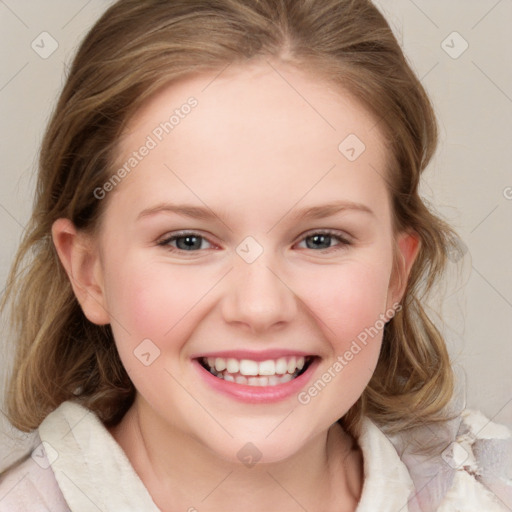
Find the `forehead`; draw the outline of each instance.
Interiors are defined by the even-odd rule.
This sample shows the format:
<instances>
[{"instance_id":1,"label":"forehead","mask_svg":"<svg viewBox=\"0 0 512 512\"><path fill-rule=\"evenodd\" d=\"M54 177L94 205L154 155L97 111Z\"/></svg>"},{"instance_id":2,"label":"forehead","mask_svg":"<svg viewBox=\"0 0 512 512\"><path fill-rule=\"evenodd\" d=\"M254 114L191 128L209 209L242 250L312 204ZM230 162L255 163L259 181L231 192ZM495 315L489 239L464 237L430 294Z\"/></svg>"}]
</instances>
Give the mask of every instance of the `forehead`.
<instances>
[{"instance_id":1,"label":"forehead","mask_svg":"<svg viewBox=\"0 0 512 512\"><path fill-rule=\"evenodd\" d=\"M312 199L340 186L349 194L358 195L360 200L374 201L386 191L383 179L387 158L386 147L374 117L357 101L345 91L322 79L281 62L261 61L253 64L230 66L224 70L187 77L160 90L133 117L119 145L117 165L125 164L132 153L151 139L155 146L140 162L118 189L132 189L139 199L146 192L168 200L179 181L197 194L243 202L245 195L253 195L259 190L270 201L274 190L286 188L288 196L297 200L306 193Z\"/></svg>"}]
</instances>

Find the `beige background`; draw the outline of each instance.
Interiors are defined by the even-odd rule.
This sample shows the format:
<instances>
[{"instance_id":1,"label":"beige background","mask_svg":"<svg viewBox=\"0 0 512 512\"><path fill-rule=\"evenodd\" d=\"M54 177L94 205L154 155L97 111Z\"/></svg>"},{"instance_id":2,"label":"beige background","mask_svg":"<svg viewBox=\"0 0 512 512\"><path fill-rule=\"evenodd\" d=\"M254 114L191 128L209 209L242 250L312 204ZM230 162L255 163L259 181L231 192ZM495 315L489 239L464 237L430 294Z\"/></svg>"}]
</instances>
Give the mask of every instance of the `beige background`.
<instances>
[{"instance_id":1,"label":"beige background","mask_svg":"<svg viewBox=\"0 0 512 512\"><path fill-rule=\"evenodd\" d=\"M460 263L461 280L448 282L445 302L434 307L443 309L444 323L442 327L459 374L466 383L467 404L497 421L512 425L512 271L512 229L512 69L510 62L512 2L508 0L379 0L378 4L388 18L412 65L432 98L438 114L442 141L422 188L423 195L460 233L468 250ZM0 291L31 208L36 156L44 127L64 79L65 68L82 36L111 2L101 0L0 0L1 51L0 86L1 128L0 207ZM0 412L0 469L13 459L22 439L6 424ZM0 373L5 371L11 354L7 351L0 364ZM40 55L30 46L34 40L40 53L59 47L50 55Z\"/></svg>"}]
</instances>

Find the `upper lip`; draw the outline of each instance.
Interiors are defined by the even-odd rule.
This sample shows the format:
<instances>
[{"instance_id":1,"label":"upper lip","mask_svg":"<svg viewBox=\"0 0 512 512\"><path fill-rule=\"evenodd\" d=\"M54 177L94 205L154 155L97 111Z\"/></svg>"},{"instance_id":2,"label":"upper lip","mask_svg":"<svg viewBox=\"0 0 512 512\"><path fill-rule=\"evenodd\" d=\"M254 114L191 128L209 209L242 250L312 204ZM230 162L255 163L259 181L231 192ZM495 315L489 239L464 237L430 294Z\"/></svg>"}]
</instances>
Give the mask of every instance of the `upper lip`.
<instances>
[{"instance_id":1,"label":"upper lip","mask_svg":"<svg viewBox=\"0 0 512 512\"><path fill-rule=\"evenodd\" d=\"M209 358L231 358L240 360L245 359L257 361L263 361L271 359L278 359L282 357L290 357L294 356L299 357L303 357L314 356L314 354L308 352L284 349L274 349L270 350L261 351L243 350L234 350L199 353L191 356L192 359Z\"/></svg>"}]
</instances>

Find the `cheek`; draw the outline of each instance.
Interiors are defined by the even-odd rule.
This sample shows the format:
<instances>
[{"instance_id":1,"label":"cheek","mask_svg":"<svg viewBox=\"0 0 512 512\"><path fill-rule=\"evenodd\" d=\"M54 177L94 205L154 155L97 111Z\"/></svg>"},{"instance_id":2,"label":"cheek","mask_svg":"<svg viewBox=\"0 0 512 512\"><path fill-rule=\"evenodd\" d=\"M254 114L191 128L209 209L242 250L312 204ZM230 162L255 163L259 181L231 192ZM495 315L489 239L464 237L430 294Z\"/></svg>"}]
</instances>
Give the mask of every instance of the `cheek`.
<instances>
[{"instance_id":1,"label":"cheek","mask_svg":"<svg viewBox=\"0 0 512 512\"><path fill-rule=\"evenodd\" d=\"M306 305L317 319L316 324L322 330L322 334L328 342L330 351L319 369L319 375L298 397L300 403L316 411L323 410L334 421L343 416L359 398L373 375L379 356L385 320L382 319L386 313L386 301L390 271L385 262L373 265L366 265L353 261L343 265L321 270L311 282L315 282L315 294L304 294Z\"/></svg>"},{"instance_id":2,"label":"cheek","mask_svg":"<svg viewBox=\"0 0 512 512\"><path fill-rule=\"evenodd\" d=\"M379 314L385 314L389 279L389 273L382 267L364 265L354 262L328 271L322 270L312 280L315 284L315 293L311 289L303 294L304 301L308 306L322 322L331 340L335 334L336 344L342 348L346 341L355 337L363 330L374 325L379 318Z\"/></svg>"},{"instance_id":3,"label":"cheek","mask_svg":"<svg viewBox=\"0 0 512 512\"><path fill-rule=\"evenodd\" d=\"M196 268L188 266L167 265L163 262L144 262L127 259L108 274L109 278L106 287L108 291L107 301L112 320L112 327L121 351L129 347L133 348L144 339L151 339L161 350L171 342L174 348L179 348L179 339L184 340L192 327L190 319L194 317L194 310L198 308L200 302L215 281L214 276L206 275Z\"/></svg>"}]
</instances>

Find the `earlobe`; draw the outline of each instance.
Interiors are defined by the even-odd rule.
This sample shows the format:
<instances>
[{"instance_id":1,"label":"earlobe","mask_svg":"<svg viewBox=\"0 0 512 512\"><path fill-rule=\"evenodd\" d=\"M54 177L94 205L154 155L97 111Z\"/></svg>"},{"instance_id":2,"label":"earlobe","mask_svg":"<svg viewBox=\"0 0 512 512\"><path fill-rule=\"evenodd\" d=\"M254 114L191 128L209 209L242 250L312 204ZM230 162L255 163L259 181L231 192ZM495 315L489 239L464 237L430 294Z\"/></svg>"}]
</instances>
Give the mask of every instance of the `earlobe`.
<instances>
[{"instance_id":1,"label":"earlobe","mask_svg":"<svg viewBox=\"0 0 512 512\"><path fill-rule=\"evenodd\" d=\"M77 230L69 219L61 218L54 222L52 229L52 239L58 255L72 286L75 295L80 304L85 315L90 321L98 325L104 325L111 322L106 308L99 255L90 238Z\"/></svg>"},{"instance_id":2,"label":"earlobe","mask_svg":"<svg viewBox=\"0 0 512 512\"><path fill-rule=\"evenodd\" d=\"M388 298L388 308L401 301L405 292L411 269L418 255L421 245L419 237L416 233L410 232L401 232L395 242L395 252L393 274L390 283Z\"/></svg>"}]
</instances>

